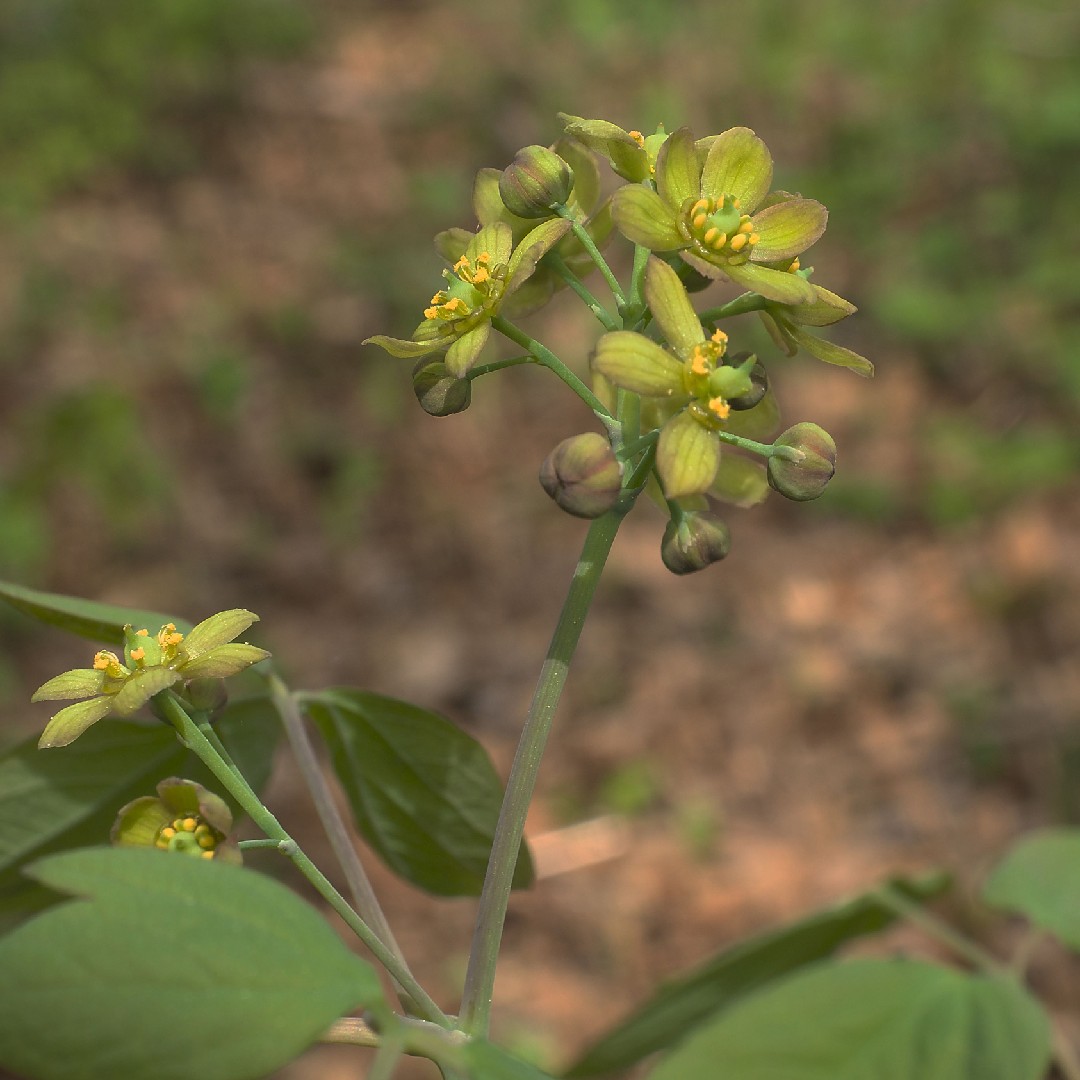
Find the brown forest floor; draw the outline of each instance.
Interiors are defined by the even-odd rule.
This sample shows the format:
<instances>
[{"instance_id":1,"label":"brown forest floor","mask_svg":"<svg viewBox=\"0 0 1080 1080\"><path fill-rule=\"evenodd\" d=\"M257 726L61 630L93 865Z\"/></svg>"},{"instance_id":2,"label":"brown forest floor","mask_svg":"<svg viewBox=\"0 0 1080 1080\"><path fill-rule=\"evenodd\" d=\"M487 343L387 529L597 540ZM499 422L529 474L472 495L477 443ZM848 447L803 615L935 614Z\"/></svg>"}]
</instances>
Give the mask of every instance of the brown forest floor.
<instances>
[{"instance_id":1,"label":"brown forest floor","mask_svg":"<svg viewBox=\"0 0 1080 1080\"><path fill-rule=\"evenodd\" d=\"M959 882L945 908L976 933L1007 947L1014 930L979 915L970 901L981 875L1017 834L1075 809L1080 630L1079 502L1059 496L1019 502L977 525L942 533L917 522L882 527L772 500L761 510L731 513L735 550L724 564L683 580L668 575L657 556L662 520L643 505L624 527L582 641L530 819L542 880L513 902L497 989L496 1033L512 1044L537 1048L555 1068L646 995L654 984L742 935L861 890L889 872L950 868ZM301 686L347 683L404 697L443 712L483 740L504 773L585 527L554 510L534 480L539 461L558 439L588 426L590 417L542 373L514 372L478 383L470 412L444 421L426 418L403 393L406 367L358 344L370 332L408 333L411 322L387 327L384 302L334 275L342 233L373 221L387 229L408 210L394 147L376 116L378 86L402 70L388 45L358 33L337 43L318 66L252 74L249 118L216 134L210 169L161 186L117 177L54 208L28 245L84 282L106 282L126 298L124 327L105 345L76 319L36 345L30 370L4 372L6 416L103 375L136 388L150 444L178 480L173 500L118 546L96 507L74 485L50 508L55 538L48 587L195 615L242 603L261 613L266 640ZM790 421L813 417L837 436L841 466L917 485L909 434L927 386L912 356L862 343L881 373L872 384L800 359L778 377ZM419 976L449 1008L463 971L474 903L430 900L375 867L376 885ZM194 390L196 344L224 327L243 336L254 382L241 408L223 425L208 417ZM1031 977L1064 1017L1080 1015L1080 964L1047 945L1036 954ZM319 1050L280 1073L291 1080L356 1076L359 1051ZM326 494L341 477L324 462L344 445L379 476L344 500ZM544 339L580 351L588 324L562 299L560 314L535 324ZM281 767L270 798L290 826L311 816L295 778ZM264 329L286 312L306 312L304 338L295 348ZM58 666L13 644L30 687ZM0 256L0 298L12 291L21 248ZM591 838L557 831L574 819L602 821ZM885 938L885 948L929 949L902 930ZM829 281L858 295L839 261ZM82 657L76 642L58 646L73 665ZM640 793L613 796L612 776ZM27 728L41 718L17 707Z\"/></svg>"}]
</instances>

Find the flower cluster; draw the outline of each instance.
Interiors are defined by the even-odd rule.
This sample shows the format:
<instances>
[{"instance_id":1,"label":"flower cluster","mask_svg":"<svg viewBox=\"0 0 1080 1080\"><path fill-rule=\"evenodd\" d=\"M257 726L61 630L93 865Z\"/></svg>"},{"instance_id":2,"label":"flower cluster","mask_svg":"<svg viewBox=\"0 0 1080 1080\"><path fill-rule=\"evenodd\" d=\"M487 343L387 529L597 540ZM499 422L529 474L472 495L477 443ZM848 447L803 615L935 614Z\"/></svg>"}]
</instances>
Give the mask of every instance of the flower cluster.
<instances>
[{"instance_id":1,"label":"flower cluster","mask_svg":"<svg viewBox=\"0 0 1080 1080\"><path fill-rule=\"evenodd\" d=\"M233 640L259 619L254 613L240 608L216 614L198 624L185 636L170 622L153 635L147 630L124 626L125 644L122 657L106 649L96 653L90 668L69 670L47 681L33 694L32 701L70 700L77 702L56 712L46 727L38 744L43 748L67 745L106 715L130 716L158 693L184 681L226 678L270 656L266 650Z\"/></svg>"},{"instance_id":2,"label":"flower cluster","mask_svg":"<svg viewBox=\"0 0 1080 1080\"><path fill-rule=\"evenodd\" d=\"M780 350L791 356L801 349L828 363L871 375L870 361L810 331L836 323L855 312L855 305L815 282L802 259L827 229L828 211L820 202L773 186L773 159L763 140L746 126L699 138L687 127L645 135L605 121L560 114L566 134L551 147L527 146L503 172L486 168L477 176L473 200L479 231L450 229L436 236L436 247L450 266L411 340L378 336L367 339L396 356L424 358L414 372L414 390L425 411L444 417L471 404L470 382L482 371L532 359L557 372L595 411L607 430L565 439L541 468L541 484L566 512L590 518L629 504L644 481L671 516L662 547L665 565L681 574L722 558L729 548L728 528L710 516L706 495L743 506L755 505L772 490L801 502L821 495L835 467L835 444L821 428L803 421L776 437L781 417L761 358L735 349L720 320L756 311ZM605 327L592 355L592 392L541 345L517 330L507 319L541 306L564 284L578 293ZM631 287L622 289L600 251L613 229L636 247ZM529 356L480 367L478 361L493 328L529 350ZM732 284L746 291L728 303L699 314L689 296L715 282ZM617 301L613 316L582 284L592 267L599 268ZM604 158L625 183L603 199L596 157Z\"/></svg>"}]
</instances>

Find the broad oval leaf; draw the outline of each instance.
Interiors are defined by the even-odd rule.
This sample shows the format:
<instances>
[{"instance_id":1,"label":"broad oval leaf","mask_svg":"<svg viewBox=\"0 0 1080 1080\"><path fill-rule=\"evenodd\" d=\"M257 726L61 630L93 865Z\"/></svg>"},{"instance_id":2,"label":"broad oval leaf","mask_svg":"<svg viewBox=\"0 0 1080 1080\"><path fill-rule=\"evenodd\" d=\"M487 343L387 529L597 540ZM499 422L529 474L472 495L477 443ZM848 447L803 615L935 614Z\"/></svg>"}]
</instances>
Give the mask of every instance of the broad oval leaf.
<instances>
[{"instance_id":1,"label":"broad oval leaf","mask_svg":"<svg viewBox=\"0 0 1080 1080\"><path fill-rule=\"evenodd\" d=\"M503 794L503 787L485 750L478 742L439 715L396 699L352 689L333 689L303 697L304 705L330 748L332 764L348 798L358 830L393 870L414 884L434 894L448 896L480 894ZM533 872L527 846L521 845L513 882L519 888L531 884Z\"/></svg>"},{"instance_id":2,"label":"broad oval leaf","mask_svg":"<svg viewBox=\"0 0 1080 1080\"><path fill-rule=\"evenodd\" d=\"M219 784L191 752L181 746L170 726L105 719L68 747L45 751L38 749L36 734L0 753L0 893L26 891L16 869L27 861L58 850L106 843L118 809L134 798L153 794L156 782L171 775L192 779L221 794ZM229 703L213 724L234 761L255 790L260 791L268 779L280 729L274 709L266 697ZM228 800L235 816L240 808Z\"/></svg>"},{"instance_id":3,"label":"broad oval leaf","mask_svg":"<svg viewBox=\"0 0 1080 1080\"><path fill-rule=\"evenodd\" d=\"M764 932L725 949L695 969L663 985L651 999L599 1041L562 1075L568 1078L585 1078L625 1069L654 1052L671 1047L696 1028L749 995L807 965L826 958L847 941L885 929L898 918L892 910L882 904L877 889L777 929ZM950 883L945 874L933 874L917 879L893 879L881 887L895 889L909 900L926 900L943 892Z\"/></svg>"},{"instance_id":4,"label":"broad oval leaf","mask_svg":"<svg viewBox=\"0 0 1080 1080\"><path fill-rule=\"evenodd\" d=\"M191 629L191 623L178 617L140 609L130 608L41 591L11 583L0 581L0 599L33 618L71 633L97 642L118 645L124 645L123 627L128 624L140 628L144 627L153 631L171 621L182 634Z\"/></svg>"},{"instance_id":5,"label":"broad oval leaf","mask_svg":"<svg viewBox=\"0 0 1080 1080\"><path fill-rule=\"evenodd\" d=\"M916 961L869 959L817 965L745 1000L691 1038L649 1074L650 1080L707 1080L728 1076L742 1080L1001 1080L1043 1080L1050 1060L1050 1029L1044 1012L1018 982L1008 977L977 977L936 965Z\"/></svg>"},{"instance_id":6,"label":"broad oval leaf","mask_svg":"<svg viewBox=\"0 0 1080 1080\"><path fill-rule=\"evenodd\" d=\"M0 940L0 967L9 986L18 986L0 1011L0 1063L29 1080L254 1080L295 1057L340 1016L360 1006L385 1010L375 971L349 951L315 910L274 880L241 868L142 849L86 849L54 856L34 864L32 874L46 886L85 898L53 907Z\"/></svg>"},{"instance_id":7,"label":"broad oval leaf","mask_svg":"<svg viewBox=\"0 0 1080 1080\"><path fill-rule=\"evenodd\" d=\"M1061 942L1075 950L1080 950L1080 827L1038 830L1020 840L996 867L984 886L983 899L992 907L1022 915L1036 926L1056 936Z\"/></svg>"}]
</instances>

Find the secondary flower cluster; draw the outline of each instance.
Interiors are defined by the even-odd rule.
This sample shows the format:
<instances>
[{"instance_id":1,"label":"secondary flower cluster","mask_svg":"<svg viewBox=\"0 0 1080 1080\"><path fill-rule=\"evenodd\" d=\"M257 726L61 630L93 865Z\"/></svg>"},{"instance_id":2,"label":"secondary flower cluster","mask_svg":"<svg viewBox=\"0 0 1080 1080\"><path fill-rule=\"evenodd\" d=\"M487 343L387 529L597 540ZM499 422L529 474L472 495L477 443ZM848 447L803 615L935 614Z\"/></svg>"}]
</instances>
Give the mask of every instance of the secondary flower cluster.
<instances>
[{"instance_id":1,"label":"secondary flower cluster","mask_svg":"<svg viewBox=\"0 0 1080 1080\"><path fill-rule=\"evenodd\" d=\"M448 263L444 279L410 340L379 336L367 339L395 356L420 359L412 377L417 399L434 416L467 409L482 350L495 329L529 350L530 358L560 372L573 387L576 379L554 356L507 321L542 305L564 284L582 297L606 328L592 355L592 398L578 379L578 392L606 423L607 436L591 433L562 441L540 470L543 488L568 512L590 518L614 508L646 462L653 473L652 491L671 516L662 549L665 563L677 573L692 571L727 554L727 528L709 515L706 495L747 507L761 501L771 488L800 502L821 495L835 468L835 444L825 431L805 421L776 436L781 420L764 365L756 355L732 350L728 332L715 325L722 319L756 311L776 345L789 356L801 349L826 362L870 376L870 361L808 330L836 323L855 312L855 305L815 282L801 257L825 232L829 212L814 199L773 187L773 160L765 144L750 128L738 127L698 139L688 127L645 135L605 121L560 114L566 134L551 147L525 146L505 170L481 169L473 191L478 232L452 228L436 236L436 248ZM635 246L634 274L629 289L622 290L599 252L614 230ZM699 315L690 297L713 282L731 283L746 291L729 303ZM581 282L594 267L603 273L616 300L617 316L606 312ZM603 199L596 157L605 158L625 183ZM636 395L634 434L628 449L621 427L626 394Z\"/></svg>"},{"instance_id":2,"label":"secondary flower cluster","mask_svg":"<svg viewBox=\"0 0 1080 1080\"><path fill-rule=\"evenodd\" d=\"M122 657L106 649L96 653L90 668L71 669L49 680L34 693L32 701L67 700L76 701L54 714L38 742L41 747L66 746L99 720L112 713L123 717L133 714L156 694L181 682L208 679L217 680L229 677L271 655L266 650L233 640L259 619L257 615L244 609L234 609L213 615L195 626L187 635L181 634L173 623L165 624L156 635L129 625L124 627L125 644Z\"/></svg>"}]
</instances>

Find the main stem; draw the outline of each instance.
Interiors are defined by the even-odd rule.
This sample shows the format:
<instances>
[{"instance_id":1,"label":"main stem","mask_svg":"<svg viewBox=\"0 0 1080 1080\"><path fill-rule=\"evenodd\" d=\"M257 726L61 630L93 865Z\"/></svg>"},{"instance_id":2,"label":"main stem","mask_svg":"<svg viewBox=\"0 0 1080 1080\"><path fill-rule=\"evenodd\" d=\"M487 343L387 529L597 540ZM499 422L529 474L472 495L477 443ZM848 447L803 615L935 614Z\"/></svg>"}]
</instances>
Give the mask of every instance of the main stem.
<instances>
[{"instance_id":1,"label":"main stem","mask_svg":"<svg viewBox=\"0 0 1080 1080\"><path fill-rule=\"evenodd\" d=\"M620 505L591 524L546 656L516 752L497 826L481 896L461 1006L460 1027L473 1036L484 1036L488 1031L497 958L518 854L547 738L585 618L627 505Z\"/></svg>"}]
</instances>

